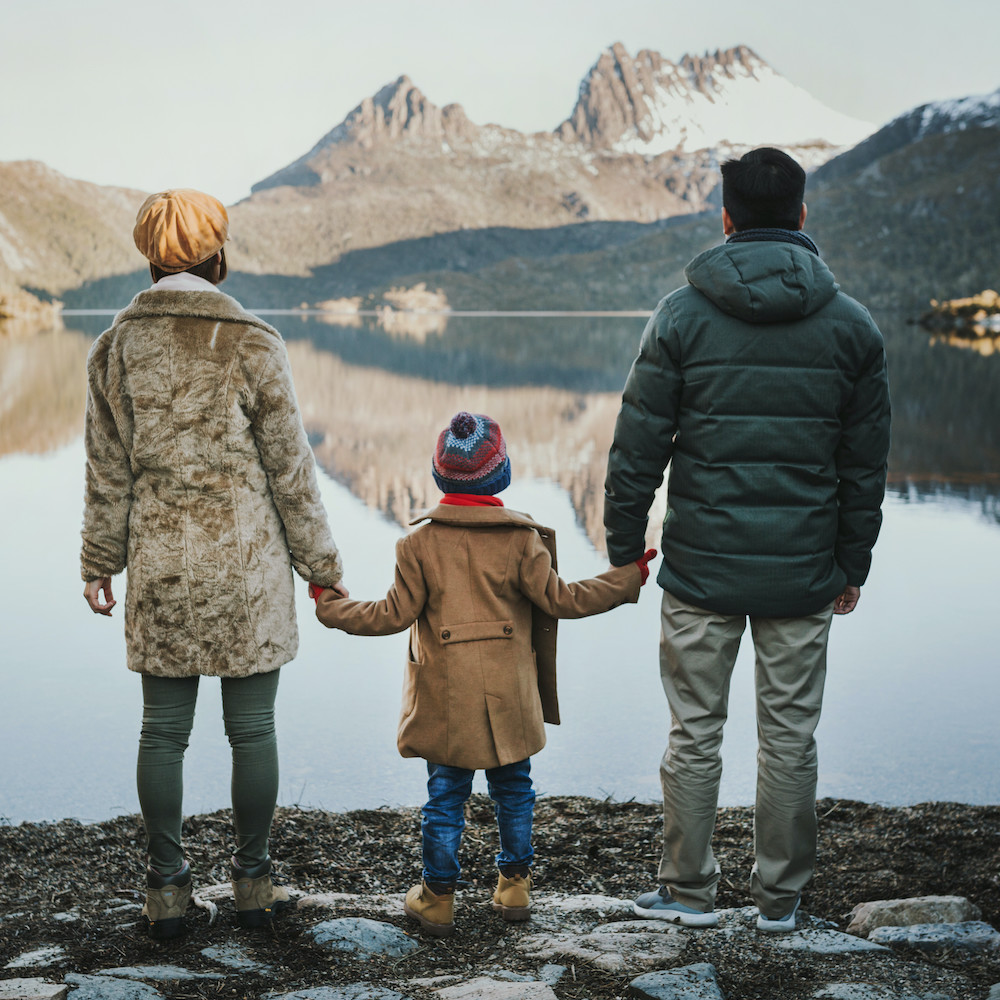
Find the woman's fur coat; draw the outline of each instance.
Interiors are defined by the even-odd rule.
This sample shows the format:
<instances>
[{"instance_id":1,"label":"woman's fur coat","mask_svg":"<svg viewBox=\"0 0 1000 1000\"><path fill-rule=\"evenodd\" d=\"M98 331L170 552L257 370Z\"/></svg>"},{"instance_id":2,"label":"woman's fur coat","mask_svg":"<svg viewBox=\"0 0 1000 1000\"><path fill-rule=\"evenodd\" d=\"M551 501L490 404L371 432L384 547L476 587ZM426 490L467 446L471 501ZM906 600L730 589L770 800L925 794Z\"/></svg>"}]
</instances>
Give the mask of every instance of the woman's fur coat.
<instances>
[{"instance_id":1,"label":"woman's fur coat","mask_svg":"<svg viewBox=\"0 0 1000 1000\"><path fill-rule=\"evenodd\" d=\"M295 657L298 643L291 566L305 579L328 587L341 580L342 568L318 491L313 455L303 429L284 344L279 333L220 292L160 290L155 288L139 293L92 347L88 361L86 502L81 563L86 582L129 570L124 622L130 670L161 676L211 675L237 677L273 670Z\"/></svg>"}]
</instances>

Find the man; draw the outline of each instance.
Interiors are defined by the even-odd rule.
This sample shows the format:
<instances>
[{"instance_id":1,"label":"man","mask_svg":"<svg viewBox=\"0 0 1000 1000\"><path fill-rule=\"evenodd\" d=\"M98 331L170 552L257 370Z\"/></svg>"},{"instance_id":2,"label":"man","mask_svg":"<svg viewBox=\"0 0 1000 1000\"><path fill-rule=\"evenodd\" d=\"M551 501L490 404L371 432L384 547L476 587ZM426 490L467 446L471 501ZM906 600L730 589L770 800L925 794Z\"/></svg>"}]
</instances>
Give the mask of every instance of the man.
<instances>
[{"instance_id":1,"label":"man","mask_svg":"<svg viewBox=\"0 0 1000 1000\"><path fill-rule=\"evenodd\" d=\"M640 895L633 906L638 916L712 927L719 869L711 849L721 771L720 750L731 672L748 617L755 647L759 749L752 896L759 909L757 925L763 931L794 930L801 892L814 870L816 843L816 750L813 736L820 714L831 615L850 613L858 603L881 522L890 420L883 337L866 310L842 292L803 228L805 172L792 158L773 148L759 148L722 165L724 243L697 256L684 271L689 284L662 299L649 321L626 383L607 470L605 514L609 558L623 566L642 555L649 505L669 462L668 507L663 527L661 675L673 720L662 764L664 838L658 890Z\"/></svg>"}]
</instances>

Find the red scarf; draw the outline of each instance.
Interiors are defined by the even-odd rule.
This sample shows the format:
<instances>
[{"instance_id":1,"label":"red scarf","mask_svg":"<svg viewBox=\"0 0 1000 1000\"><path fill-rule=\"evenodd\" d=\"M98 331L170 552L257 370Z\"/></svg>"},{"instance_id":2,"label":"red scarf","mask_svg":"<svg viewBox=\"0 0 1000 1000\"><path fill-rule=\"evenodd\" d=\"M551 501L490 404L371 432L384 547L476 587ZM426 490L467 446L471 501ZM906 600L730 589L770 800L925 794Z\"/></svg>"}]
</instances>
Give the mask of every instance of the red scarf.
<instances>
[{"instance_id":1,"label":"red scarf","mask_svg":"<svg viewBox=\"0 0 1000 1000\"><path fill-rule=\"evenodd\" d=\"M440 500L440 504L462 506L495 506L504 507L503 501L499 498L494 496L457 493L446 493Z\"/></svg>"}]
</instances>

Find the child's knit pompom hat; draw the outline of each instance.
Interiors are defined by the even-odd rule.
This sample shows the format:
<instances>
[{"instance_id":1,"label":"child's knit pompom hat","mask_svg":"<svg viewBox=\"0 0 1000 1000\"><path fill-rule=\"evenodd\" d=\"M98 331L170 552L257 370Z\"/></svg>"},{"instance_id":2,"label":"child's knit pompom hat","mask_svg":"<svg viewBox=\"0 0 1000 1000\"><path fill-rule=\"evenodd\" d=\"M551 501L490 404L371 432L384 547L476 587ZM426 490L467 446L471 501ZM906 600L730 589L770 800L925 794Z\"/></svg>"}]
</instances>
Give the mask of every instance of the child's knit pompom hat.
<instances>
[{"instance_id":1,"label":"child's knit pompom hat","mask_svg":"<svg viewBox=\"0 0 1000 1000\"><path fill-rule=\"evenodd\" d=\"M494 495L507 487L511 480L511 470L504 439L498 424L488 416L461 411L453 417L448 428L440 433L432 462L432 472L435 482L443 492L483 495Z\"/></svg>"}]
</instances>

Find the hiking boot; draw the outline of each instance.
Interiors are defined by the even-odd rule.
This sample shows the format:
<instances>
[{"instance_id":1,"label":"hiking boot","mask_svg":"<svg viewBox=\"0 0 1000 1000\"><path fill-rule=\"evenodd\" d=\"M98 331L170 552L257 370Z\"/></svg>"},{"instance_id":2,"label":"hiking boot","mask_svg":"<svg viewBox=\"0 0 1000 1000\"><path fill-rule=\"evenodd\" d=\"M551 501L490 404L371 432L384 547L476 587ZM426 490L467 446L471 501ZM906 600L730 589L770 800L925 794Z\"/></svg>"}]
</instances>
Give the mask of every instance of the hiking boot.
<instances>
[{"instance_id":1,"label":"hiking boot","mask_svg":"<svg viewBox=\"0 0 1000 1000\"><path fill-rule=\"evenodd\" d=\"M657 890L642 894L633 902L633 910L636 915L645 919L656 919L676 922L688 927L715 927L718 923L718 915L713 911L703 912L687 906L673 899L667 887L663 885Z\"/></svg>"},{"instance_id":2,"label":"hiking boot","mask_svg":"<svg viewBox=\"0 0 1000 1000\"><path fill-rule=\"evenodd\" d=\"M498 884L493 896L492 906L495 911L499 912L505 921L524 921L530 919L530 892L532 884L530 870L526 869L509 869L507 876L502 871L498 873Z\"/></svg>"},{"instance_id":3,"label":"hiking boot","mask_svg":"<svg viewBox=\"0 0 1000 1000\"><path fill-rule=\"evenodd\" d=\"M258 865L246 868L239 868L234 857L231 862L231 877L237 914L237 925L246 928L254 928L268 925L277 913L295 907L295 901L291 900L286 889L274 885L271 877L272 865L269 857Z\"/></svg>"},{"instance_id":4,"label":"hiking boot","mask_svg":"<svg viewBox=\"0 0 1000 1000\"><path fill-rule=\"evenodd\" d=\"M763 912L758 911L756 925L759 930L766 933L787 933L795 930L797 926L797 914L801 901L801 897L797 897L794 905L791 911L783 917L773 918L766 917Z\"/></svg>"},{"instance_id":5,"label":"hiking boot","mask_svg":"<svg viewBox=\"0 0 1000 1000\"><path fill-rule=\"evenodd\" d=\"M161 940L175 938L185 931L185 913L191 897L191 871L188 863L184 862L183 866L174 874L165 876L151 868L147 868L146 877L147 885L146 900L141 912L150 938Z\"/></svg>"},{"instance_id":6,"label":"hiking boot","mask_svg":"<svg viewBox=\"0 0 1000 1000\"><path fill-rule=\"evenodd\" d=\"M432 935L442 937L454 934L454 901L455 885L422 882L410 888L406 894L403 908L406 915L419 922L423 930Z\"/></svg>"}]
</instances>

